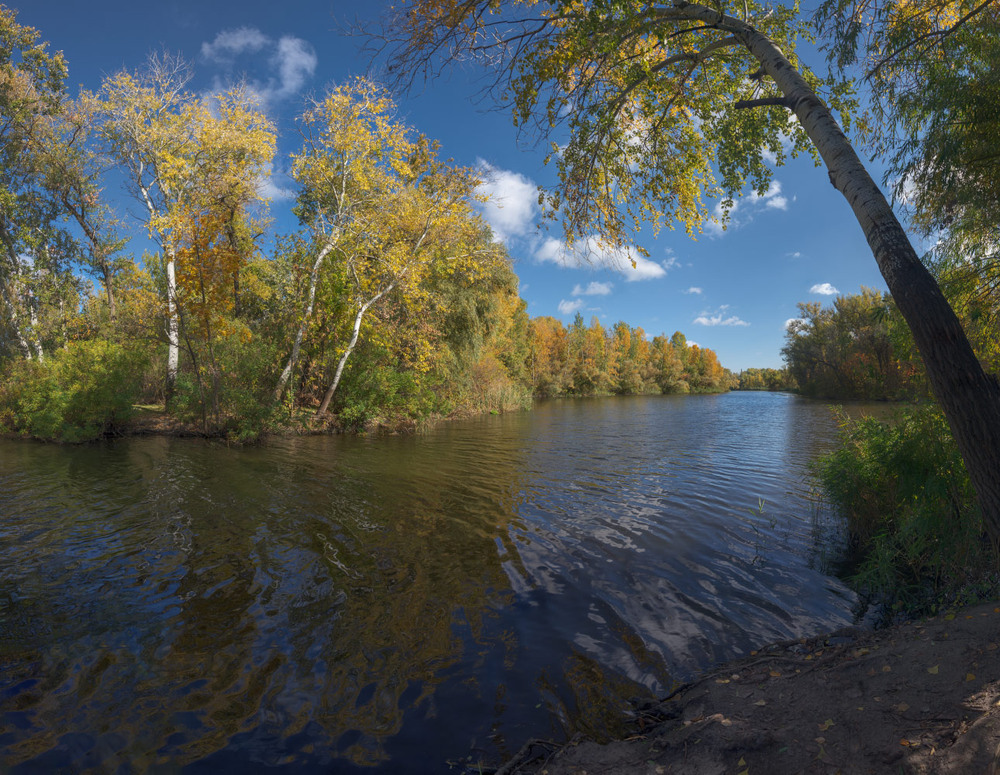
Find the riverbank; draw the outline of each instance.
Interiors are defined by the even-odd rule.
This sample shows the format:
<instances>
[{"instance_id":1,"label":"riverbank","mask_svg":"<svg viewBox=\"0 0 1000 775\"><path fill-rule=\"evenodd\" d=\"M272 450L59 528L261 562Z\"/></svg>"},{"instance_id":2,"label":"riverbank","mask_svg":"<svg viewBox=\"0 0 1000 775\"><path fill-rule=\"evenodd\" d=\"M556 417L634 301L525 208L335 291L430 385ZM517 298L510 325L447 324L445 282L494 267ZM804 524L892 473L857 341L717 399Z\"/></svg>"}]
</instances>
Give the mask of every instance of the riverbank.
<instances>
[{"instance_id":1,"label":"riverbank","mask_svg":"<svg viewBox=\"0 0 1000 775\"><path fill-rule=\"evenodd\" d=\"M685 775L789 773L1000 773L1000 603L989 603L877 631L853 628L818 637L772 645L741 660L724 665L683 686L665 701L636 709L633 737L605 745L579 739L557 748L542 742L526 745L518 757L496 770L497 775L623 775L681 773Z\"/></svg>"}]
</instances>

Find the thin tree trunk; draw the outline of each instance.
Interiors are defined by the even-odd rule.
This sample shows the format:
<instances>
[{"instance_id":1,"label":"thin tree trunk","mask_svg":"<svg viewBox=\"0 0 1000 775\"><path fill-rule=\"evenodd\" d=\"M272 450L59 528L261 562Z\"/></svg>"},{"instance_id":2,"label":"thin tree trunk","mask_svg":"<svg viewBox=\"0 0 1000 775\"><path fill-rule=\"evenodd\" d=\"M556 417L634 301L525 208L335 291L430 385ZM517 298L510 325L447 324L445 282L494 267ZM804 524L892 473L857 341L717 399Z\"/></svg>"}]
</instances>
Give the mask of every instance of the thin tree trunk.
<instances>
[{"instance_id":1,"label":"thin tree trunk","mask_svg":"<svg viewBox=\"0 0 1000 775\"><path fill-rule=\"evenodd\" d=\"M116 301L113 289L113 278L106 257L101 262L101 267L109 308L109 314L112 322L117 322L117 312Z\"/></svg>"},{"instance_id":2,"label":"thin tree trunk","mask_svg":"<svg viewBox=\"0 0 1000 775\"><path fill-rule=\"evenodd\" d=\"M355 318L351 340L340 359L332 382L325 394L321 404L313 419L318 420L324 417L341 379L344 368L349 357L353 351L357 343L363 317L367 310L383 296L393 289L395 282L384 289L379 291L374 297L360 306Z\"/></svg>"},{"instance_id":3,"label":"thin tree trunk","mask_svg":"<svg viewBox=\"0 0 1000 775\"><path fill-rule=\"evenodd\" d=\"M179 316L177 304L177 293L175 259L173 248L167 248L166 253L167 307L167 322L168 352L165 387L166 404L169 406L174 394L179 367Z\"/></svg>"},{"instance_id":4,"label":"thin tree trunk","mask_svg":"<svg viewBox=\"0 0 1000 775\"><path fill-rule=\"evenodd\" d=\"M730 31L739 38L781 90L786 106L795 113L826 164L832 184L848 201L866 237L879 268L896 303L908 325L925 364L931 386L944 411L972 481L987 530L994 541L1000 542L1000 385L995 378L985 373L973 350L958 319L934 279L918 257L894 212L827 108L772 40L745 23L705 7L677 1L674 6L687 16Z\"/></svg>"},{"instance_id":5,"label":"thin tree trunk","mask_svg":"<svg viewBox=\"0 0 1000 775\"><path fill-rule=\"evenodd\" d=\"M319 253L310 273L310 282L307 305L297 331L290 356L282 373L279 378L274 394L274 402L280 401L286 386L297 364L306 327L313 311L320 270L325 259L334 246L334 239L329 239Z\"/></svg>"}]
</instances>

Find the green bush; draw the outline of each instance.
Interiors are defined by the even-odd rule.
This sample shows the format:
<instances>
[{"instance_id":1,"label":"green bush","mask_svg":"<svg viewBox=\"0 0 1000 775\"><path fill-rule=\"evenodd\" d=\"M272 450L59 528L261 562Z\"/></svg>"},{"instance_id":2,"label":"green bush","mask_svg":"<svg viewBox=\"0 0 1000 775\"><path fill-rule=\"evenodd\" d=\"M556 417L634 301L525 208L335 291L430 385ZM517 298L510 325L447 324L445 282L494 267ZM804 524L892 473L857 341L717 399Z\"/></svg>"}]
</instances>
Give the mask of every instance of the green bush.
<instances>
[{"instance_id":1,"label":"green bush","mask_svg":"<svg viewBox=\"0 0 1000 775\"><path fill-rule=\"evenodd\" d=\"M251 442L278 425L276 415L284 410L274 406L273 392L277 379L275 368L281 357L273 342L261 337L248 338L237 332L216 338L210 351L204 348L198 354L197 373L189 361L178 374L170 410L180 418L196 425L207 435L222 436L240 443Z\"/></svg>"},{"instance_id":2,"label":"green bush","mask_svg":"<svg viewBox=\"0 0 1000 775\"><path fill-rule=\"evenodd\" d=\"M10 362L4 370L0 384L0 425L6 430L41 439L73 443L90 440L113 432L131 418L147 360L143 353L106 340L72 341L42 362L21 360Z\"/></svg>"},{"instance_id":3,"label":"green bush","mask_svg":"<svg viewBox=\"0 0 1000 775\"><path fill-rule=\"evenodd\" d=\"M888 614L920 615L932 612L945 604L977 596L990 589L995 596L996 554L986 537L968 476L942 413L937 408L916 408L901 412L893 422L882 422L869 417L858 420L843 418L838 448L817 462L817 474L826 496L845 517L848 532L857 555L857 571L850 580L865 601L880 604Z\"/></svg>"},{"instance_id":4,"label":"green bush","mask_svg":"<svg viewBox=\"0 0 1000 775\"><path fill-rule=\"evenodd\" d=\"M346 429L357 430L380 426L396 430L410 428L439 409L434 391L419 378L423 375L397 371L392 366L369 362L364 364L359 359L347 373L336 397L338 422Z\"/></svg>"}]
</instances>

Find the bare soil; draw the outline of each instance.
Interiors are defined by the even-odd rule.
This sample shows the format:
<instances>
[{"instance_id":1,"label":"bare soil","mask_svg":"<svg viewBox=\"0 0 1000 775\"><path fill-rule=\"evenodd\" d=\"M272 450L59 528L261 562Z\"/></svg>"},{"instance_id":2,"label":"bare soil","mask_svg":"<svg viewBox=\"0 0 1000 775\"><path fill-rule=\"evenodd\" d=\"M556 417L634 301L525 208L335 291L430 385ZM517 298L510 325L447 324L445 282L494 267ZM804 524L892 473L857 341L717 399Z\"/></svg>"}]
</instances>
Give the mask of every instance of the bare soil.
<instances>
[{"instance_id":1,"label":"bare soil","mask_svg":"<svg viewBox=\"0 0 1000 775\"><path fill-rule=\"evenodd\" d=\"M810 639L776 644L711 672L677 690L670 698L636 710L635 735L606 745L579 739L557 748L540 740L527 744L516 758L495 771L500 775L531 773L538 775L660 775L668 772L689 775L768 775L786 773L968 773L998 775L1000 771L1000 603L991 603L875 632L852 629Z\"/></svg>"}]
</instances>

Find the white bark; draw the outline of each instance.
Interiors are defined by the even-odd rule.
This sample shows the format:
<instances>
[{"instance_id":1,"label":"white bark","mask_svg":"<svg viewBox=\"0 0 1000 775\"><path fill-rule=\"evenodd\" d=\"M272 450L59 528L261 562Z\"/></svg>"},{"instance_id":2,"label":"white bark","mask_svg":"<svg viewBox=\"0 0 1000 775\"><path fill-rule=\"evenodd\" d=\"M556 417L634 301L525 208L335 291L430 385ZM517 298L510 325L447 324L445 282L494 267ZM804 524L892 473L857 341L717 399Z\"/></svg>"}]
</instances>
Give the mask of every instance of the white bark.
<instances>
[{"instance_id":1,"label":"white bark","mask_svg":"<svg viewBox=\"0 0 1000 775\"><path fill-rule=\"evenodd\" d=\"M395 282L380 291L374 296L360 306L355 317L351 339L347 347L339 360L333 381L328 389L314 418L319 419L325 415L341 379L344 368L349 357L353 351L358 341L360 329L364 315L371 306L395 287Z\"/></svg>"},{"instance_id":2,"label":"white bark","mask_svg":"<svg viewBox=\"0 0 1000 775\"><path fill-rule=\"evenodd\" d=\"M37 311L37 300L33 295L29 295L28 302L30 317L31 329L34 336L34 341L37 358L40 363L44 361L44 352L39 333L39 329Z\"/></svg>"},{"instance_id":3,"label":"white bark","mask_svg":"<svg viewBox=\"0 0 1000 775\"><path fill-rule=\"evenodd\" d=\"M19 324L19 318L15 301L12 299L8 299L10 310L11 324L17 338L20 346L25 355L26 359L32 360L32 353L30 345Z\"/></svg>"},{"instance_id":4,"label":"white bark","mask_svg":"<svg viewBox=\"0 0 1000 775\"><path fill-rule=\"evenodd\" d=\"M164 253L166 282L167 310L167 326L166 330L168 343L167 365L165 379L165 394L167 403L169 403L175 387L179 370L180 332L179 312L177 303L176 260L175 250L164 238L158 229L154 229ZM142 182L145 165L139 160L136 167L136 182L152 222L159 212L154 201L149 187Z\"/></svg>"},{"instance_id":5,"label":"white bark","mask_svg":"<svg viewBox=\"0 0 1000 775\"><path fill-rule=\"evenodd\" d=\"M168 401L172 395L176 384L179 367L179 316L177 304L177 293L175 259L174 250L170 247L167 251L166 270L167 292L167 325L168 351L166 377L166 394Z\"/></svg>"},{"instance_id":6,"label":"white bark","mask_svg":"<svg viewBox=\"0 0 1000 775\"><path fill-rule=\"evenodd\" d=\"M310 283L306 308L296 334L290 356L280 377L274 395L274 401L279 401L298 361L305 330L312 315L313 311L320 270L327 256L334 247L336 240L336 235L328 240L320 251L310 273Z\"/></svg>"}]
</instances>

